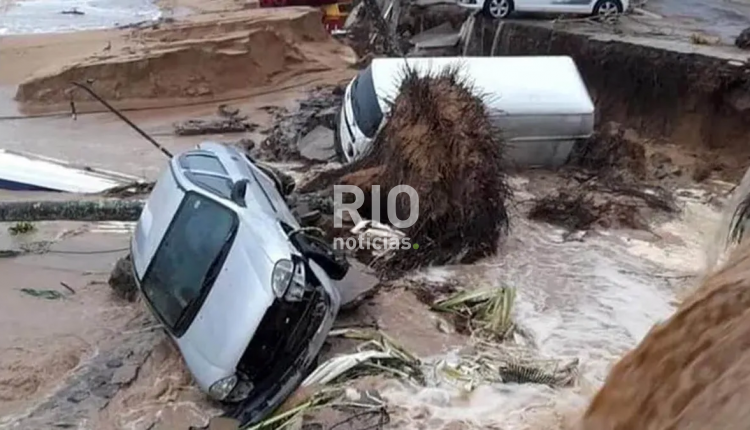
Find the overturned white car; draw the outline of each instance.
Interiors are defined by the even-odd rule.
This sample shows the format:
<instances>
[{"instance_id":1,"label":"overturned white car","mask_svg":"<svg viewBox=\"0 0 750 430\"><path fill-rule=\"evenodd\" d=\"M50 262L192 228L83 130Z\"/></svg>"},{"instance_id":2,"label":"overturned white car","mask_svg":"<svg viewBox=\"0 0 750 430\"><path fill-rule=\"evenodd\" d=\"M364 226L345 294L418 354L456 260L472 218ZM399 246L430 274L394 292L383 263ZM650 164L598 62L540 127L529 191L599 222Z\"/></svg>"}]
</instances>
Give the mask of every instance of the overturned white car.
<instances>
[{"instance_id":1,"label":"overturned white car","mask_svg":"<svg viewBox=\"0 0 750 430\"><path fill-rule=\"evenodd\" d=\"M246 155L233 148L215 143L204 143L194 149L173 157L153 189L137 224L131 247L134 274L139 288L151 309L177 344L198 385L215 399L225 401L242 401L240 422L257 421L278 406L299 384L318 354L338 312L341 297L332 280L343 278L349 268L346 260L321 240L305 234L285 202L280 183L271 171L256 164Z\"/></svg>"}]
</instances>

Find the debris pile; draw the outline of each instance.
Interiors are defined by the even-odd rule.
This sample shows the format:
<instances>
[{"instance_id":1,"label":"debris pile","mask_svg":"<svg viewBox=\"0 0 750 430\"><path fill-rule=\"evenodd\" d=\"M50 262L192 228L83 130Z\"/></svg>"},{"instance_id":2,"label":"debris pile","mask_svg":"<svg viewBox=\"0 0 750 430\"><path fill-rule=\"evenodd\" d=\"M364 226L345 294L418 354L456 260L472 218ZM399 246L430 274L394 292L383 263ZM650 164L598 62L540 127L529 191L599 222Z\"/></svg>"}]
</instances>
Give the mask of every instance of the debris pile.
<instances>
[{"instance_id":1,"label":"debris pile","mask_svg":"<svg viewBox=\"0 0 750 430\"><path fill-rule=\"evenodd\" d=\"M557 225L572 231L589 229L595 226L606 228L624 228L649 230L654 216L662 214L671 215L680 211L673 195L655 181L662 179L650 165L644 146L639 142L626 136L625 131L616 123L608 123L591 138L576 146L570 160L570 171L562 172L564 183L555 190L535 200L528 214L529 218Z\"/></svg>"},{"instance_id":2,"label":"debris pile","mask_svg":"<svg viewBox=\"0 0 750 430\"><path fill-rule=\"evenodd\" d=\"M307 191L326 189L336 183L358 186L368 196L358 213L362 218L387 220L388 193L398 185L408 185L415 190L419 198L416 222L402 231L416 245L413 249L400 249L373 263L383 273L393 274L431 264L466 263L496 252L499 239L509 226L505 202L511 195L502 166L503 144L488 118L483 101L474 93L471 84L461 79L457 68L449 68L428 76L419 76L416 71L406 68L398 97L394 101L386 124L373 143L372 150L358 161L332 172L327 172L304 187ZM410 197L402 192L396 199L395 213L401 221L410 218ZM374 214L370 191L373 185L380 185L380 214Z\"/></svg>"},{"instance_id":3,"label":"debris pile","mask_svg":"<svg viewBox=\"0 0 750 430\"><path fill-rule=\"evenodd\" d=\"M315 89L310 92L307 98L301 101L298 109L291 113L285 110L281 110L275 113L274 126L269 129L263 131L267 136L260 144L258 150L262 158L273 161L283 161L294 160L302 158L311 161L325 161L335 157L335 151L333 145L333 131L337 127L336 118L342 102L342 93L338 87L329 87L323 86Z\"/></svg>"},{"instance_id":4,"label":"debris pile","mask_svg":"<svg viewBox=\"0 0 750 430\"><path fill-rule=\"evenodd\" d=\"M231 133L251 132L257 129L258 125L248 121L247 116L243 116L239 114L239 109L235 109L230 108L225 105L218 105L218 118L204 119L192 119L174 124L174 130L176 135L181 136L186 136L216 134Z\"/></svg>"},{"instance_id":5,"label":"debris pile","mask_svg":"<svg viewBox=\"0 0 750 430\"><path fill-rule=\"evenodd\" d=\"M302 385L274 415L250 428L255 430L273 426L288 427L313 425L316 411L349 408L347 421L366 413L379 415L382 421L387 421L387 403L376 390L361 391L356 389L356 381L379 375L396 378L416 388L430 386L452 386L470 393L480 385L510 383L535 383L558 387L570 386L576 379L578 372L578 360L574 359L566 363L555 360L543 360L529 356L524 350L517 348L500 348L497 344L480 341L450 359L422 360L386 334L377 330L340 329L332 331L330 336L347 338L361 341L355 352L334 356L323 363L309 375ZM381 428L385 423L380 421L379 426L354 428Z\"/></svg>"},{"instance_id":6,"label":"debris pile","mask_svg":"<svg viewBox=\"0 0 750 430\"><path fill-rule=\"evenodd\" d=\"M597 175L599 178L614 181L632 182L645 179L647 175L647 159L645 149L641 143L627 137L625 129L618 124L610 121L604 125L589 138L576 145L569 161L572 166L579 167Z\"/></svg>"},{"instance_id":7,"label":"debris pile","mask_svg":"<svg viewBox=\"0 0 750 430\"><path fill-rule=\"evenodd\" d=\"M408 50L408 42L403 39L396 30L401 17L400 8L400 3L394 2L388 5L376 0L362 1L361 6L355 7L352 11L352 21L347 27L346 42L355 52L360 60L354 67L361 68L366 67L373 56L384 56L388 57L401 56ZM381 4L386 7L381 9Z\"/></svg>"},{"instance_id":8,"label":"debris pile","mask_svg":"<svg viewBox=\"0 0 750 430\"><path fill-rule=\"evenodd\" d=\"M135 182L113 187L102 192L101 195L105 197L122 198L143 197L147 197L151 192L155 186L155 182L148 182L144 181L142 182Z\"/></svg>"},{"instance_id":9,"label":"debris pile","mask_svg":"<svg viewBox=\"0 0 750 430\"><path fill-rule=\"evenodd\" d=\"M12 201L0 203L0 222L38 221L57 220L80 221L100 221L104 220L115 221L137 221L144 206L144 201L138 200L106 199L100 200L34 201Z\"/></svg>"}]
</instances>

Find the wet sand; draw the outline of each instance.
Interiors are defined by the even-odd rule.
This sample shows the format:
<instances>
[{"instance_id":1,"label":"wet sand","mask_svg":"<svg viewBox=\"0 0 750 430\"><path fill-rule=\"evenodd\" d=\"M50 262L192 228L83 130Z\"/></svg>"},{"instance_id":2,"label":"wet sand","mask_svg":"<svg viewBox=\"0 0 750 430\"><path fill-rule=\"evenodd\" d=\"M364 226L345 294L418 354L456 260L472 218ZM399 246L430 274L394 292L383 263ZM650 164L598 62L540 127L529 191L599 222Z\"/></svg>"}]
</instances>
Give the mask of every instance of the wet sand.
<instances>
[{"instance_id":1,"label":"wet sand","mask_svg":"<svg viewBox=\"0 0 750 430\"><path fill-rule=\"evenodd\" d=\"M0 243L2 249L15 248L24 243L60 240L50 248L55 253L0 259L0 267L4 281L0 290L0 323L3 328L0 335L0 417L23 411L63 382L69 373L90 357L106 339L115 337L126 323L140 313L135 306L113 301L107 282L113 259L125 253L121 250L127 247L130 231L125 226L51 222L37 224L35 232L11 239L7 233L8 223L0 226ZM64 297L48 299L24 293L21 289L54 290ZM74 252L107 251L118 251L83 256ZM63 283L73 289L75 293L64 287Z\"/></svg>"}]
</instances>

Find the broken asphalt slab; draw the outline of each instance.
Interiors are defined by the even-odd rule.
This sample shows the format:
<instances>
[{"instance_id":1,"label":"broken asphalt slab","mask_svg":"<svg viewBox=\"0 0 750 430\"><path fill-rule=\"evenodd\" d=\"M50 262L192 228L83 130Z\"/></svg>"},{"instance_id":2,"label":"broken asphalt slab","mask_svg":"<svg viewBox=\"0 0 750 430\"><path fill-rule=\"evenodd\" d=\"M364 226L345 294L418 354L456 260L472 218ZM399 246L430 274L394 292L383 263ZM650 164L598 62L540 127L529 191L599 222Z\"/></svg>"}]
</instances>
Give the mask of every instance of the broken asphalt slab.
<instances>
[{"instance_id":1,"label":"broken asphalt slab","mask_svg":"<svg viewBox=\"0 0 750 430\"><path fill-rule=\"evenodd\" d=\"M438 26L429 29L412 37L410 41L415 47L415 49L423 49L449 47L457 45L460 39L460 31L453 28L450 23L446 22Z\"/></svg>"},{"instance_id":2,"label":"broken asphalt slab","mask_svg":"<svg viewBox=\"0 0 750 430\"><path fill-rule=\"evenodd\" d=\"M297 145L301 156L309 160L322 161L327 161L336 158L334 146L334 131L327 127L319 125L300 139Z\"/></svg>"}]
</instances>

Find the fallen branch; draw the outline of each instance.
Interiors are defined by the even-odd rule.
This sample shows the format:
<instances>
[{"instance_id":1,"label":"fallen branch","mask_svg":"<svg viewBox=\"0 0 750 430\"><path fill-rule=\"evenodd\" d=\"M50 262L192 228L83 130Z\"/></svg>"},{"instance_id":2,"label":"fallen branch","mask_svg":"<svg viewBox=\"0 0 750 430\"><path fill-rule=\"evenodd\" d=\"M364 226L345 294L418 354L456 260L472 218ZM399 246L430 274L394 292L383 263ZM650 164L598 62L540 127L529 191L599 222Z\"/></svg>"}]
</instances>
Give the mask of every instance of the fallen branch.
<instances>
[{"instance_id":1,"label":"fallen branch","mask_svg":"<svg viewBox=\"0 0 750 430\"><path fill-rule=\"evenodd\" d=\"M107 200L57 201L24 201L0 202L0 222L24 222L62 220L73 221L137 221L144 206L145 202L140 200L120 200L112 199Z\"/></svg>"},{"instance_id":2,"label":"fallen branch","mask_svg":"<svg viewBox=\"0 0 750 430\"><path fill-rule=\"evenodd\" d=\"M511 287L499 286L483 288L472 291L460 291L446 298L437 300L431 304L432 310L454 316L454 323L459 324L456 328L462 331L468 329L469 332L483 335L494 340L503 340L511 334L515 324L512 319L512 313L515 300L515 289Z\"/></svg>"}]
</instances>

